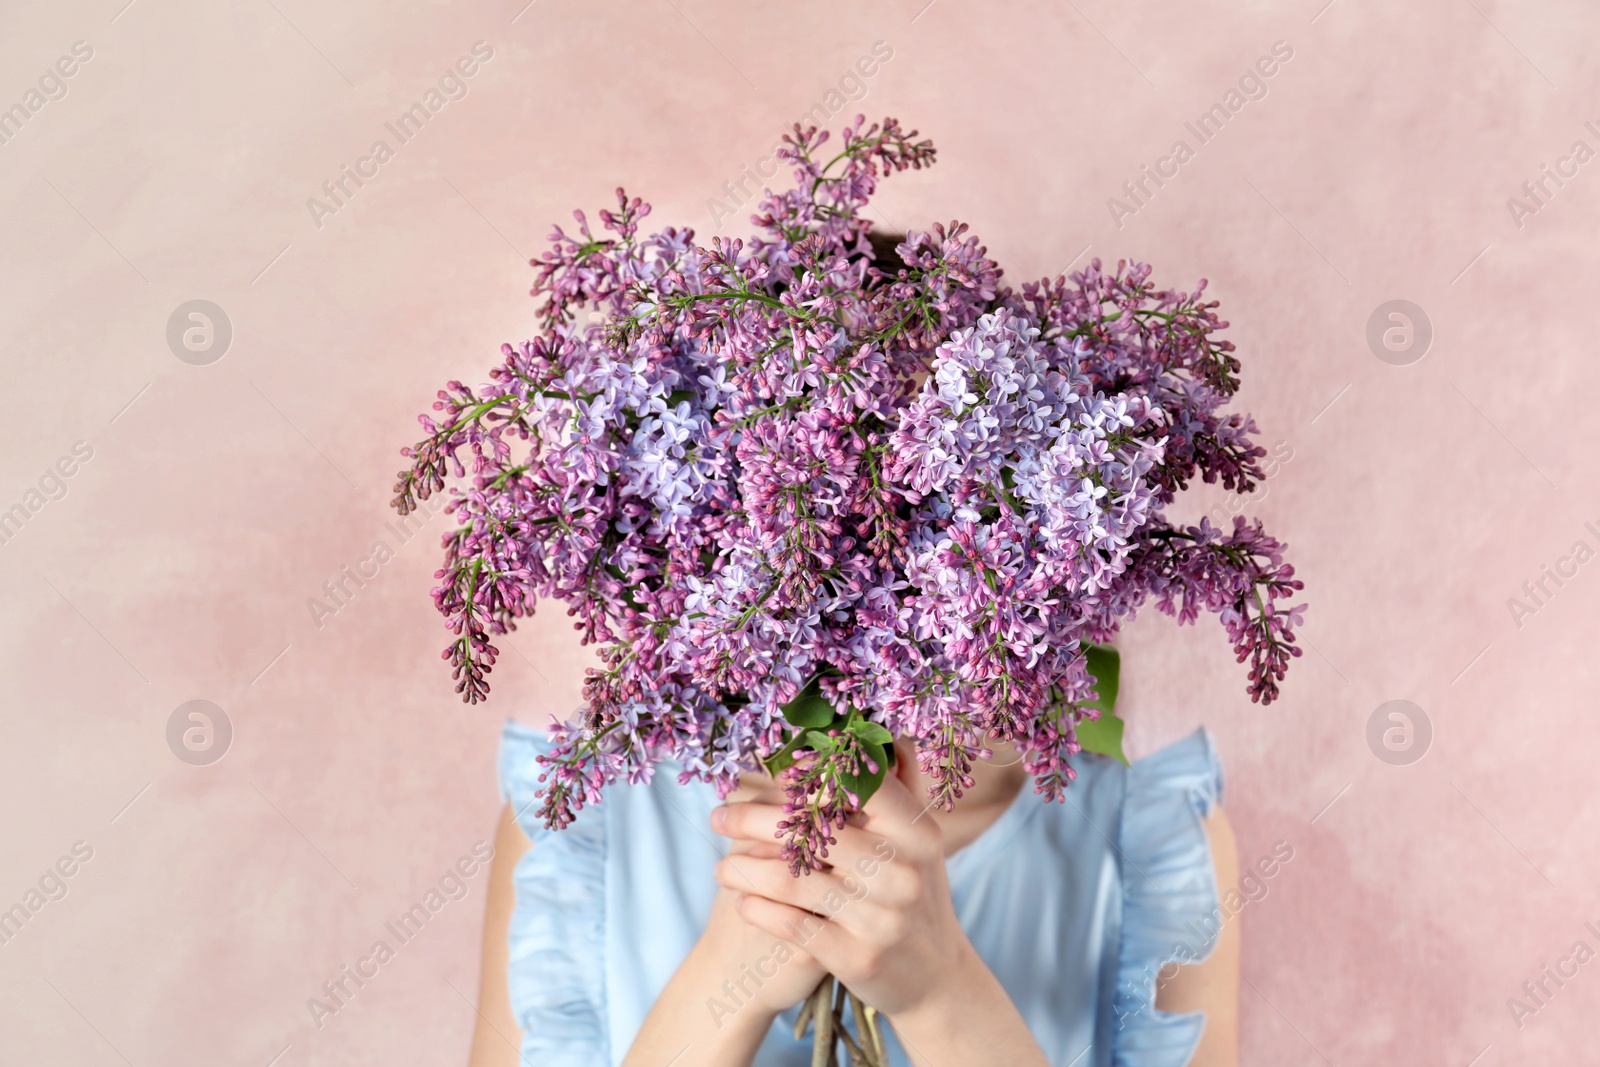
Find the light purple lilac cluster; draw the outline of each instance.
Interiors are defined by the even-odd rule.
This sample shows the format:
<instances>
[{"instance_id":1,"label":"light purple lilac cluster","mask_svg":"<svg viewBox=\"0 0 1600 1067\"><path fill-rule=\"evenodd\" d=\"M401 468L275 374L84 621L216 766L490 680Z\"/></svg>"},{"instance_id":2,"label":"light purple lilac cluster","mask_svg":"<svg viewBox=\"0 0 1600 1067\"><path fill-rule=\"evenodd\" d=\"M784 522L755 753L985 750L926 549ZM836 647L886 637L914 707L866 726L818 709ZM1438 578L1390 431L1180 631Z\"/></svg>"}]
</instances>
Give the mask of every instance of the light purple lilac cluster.
<instances>
[{"instance_id":1,"label":"light purple lilac cluster","mask_svg":"<svg viewBox=\"0 0 1600 1067\"><path fill-rule=\"evenodd\" d=\"M932 163L935 149L893 121L855 121L832 154L827 133L798 128L787 141L796 184L761 201L752 238L697 244L691 230L640 231L648 206L621 193L595 233L582 213L536 264L541 333L504 353L486 386L449 382L397 482L400 512L455 480L435 602L455 636L445 652L465 701L484 699L500 635L544 599L561 599L602 662L588 677L582 714L553 728L542 817L561 828L615 780L645 781L663 760L727 793L747 771L778 770L790 797L785 850L797 870L821 865L836 826L861 803L863 775L882 772L885 735L913 739L937 802L952 803L992 739L1016 742L1041 794L1059 799L1095 687L1081 650L1109 638L1147 599L1187 623L1203 608L1221 617L1257 701L1271 702L1292 656L1301 609L1282 603L1302 588L1276 539L1238 518L1232 530L1169 524L1162 511L1194 477L1246 492L1261 476L1249 417L1219 412L1237 388L1238 362L1201 284L1193 294L1155 289L1145 264L1088 270L1012 289L964 224L936 225L876 254L863 211L883 175ZM810 731L794 710L803 693L821 694L835 721Z\"/></svg>"}]
</instances>

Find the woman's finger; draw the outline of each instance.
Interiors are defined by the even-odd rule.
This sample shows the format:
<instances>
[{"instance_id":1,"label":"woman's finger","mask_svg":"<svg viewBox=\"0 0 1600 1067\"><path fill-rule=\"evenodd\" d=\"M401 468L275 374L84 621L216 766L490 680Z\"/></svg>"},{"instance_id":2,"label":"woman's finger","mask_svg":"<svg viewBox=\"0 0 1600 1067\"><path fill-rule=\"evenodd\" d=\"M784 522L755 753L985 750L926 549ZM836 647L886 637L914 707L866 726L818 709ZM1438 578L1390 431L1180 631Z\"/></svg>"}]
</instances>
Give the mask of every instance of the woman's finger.
<instances>
[{"instance_id":1,"label":"woman's finger","mask_svg":"<svg viewBox=\"0 0 1600 1067\"><path fill-rule=\"evenodd\" d=\"M845 927L853 929L865 920L853 906L865 899L871 891L871 881L861 877L831 872L813 872L797 876L792 874L787 863L780 859L763 860L744 856L729 856L719 863L716 870L716 879L720 885L739 893L761 897L801 909L838 922Z\"/></svg>"},{"instance_id":2,"label":"woman's finger","mask_svg":"<svg viewBox=\"0 0 1600 1067\"><path fill-rule=\"evenodd\" d=\"M713 809L710 816L710 823L715 832L731 838L767 842L778 840L778 825L785 817L782 806L775 804L741 801L721 805Z\"/></svg>"},{"instance_id":3,"label":"woman's finger","mask_svg":"<svg viewBox=\"0 0 1600 1067\"><path fill-rule=\"evenodd\" d=\"M914 847L936 841L939 836L937 822L929 813L933 805L910 788L896 775L886 775L880 786L864 807L860 828L898 845L905 844Z\"/></svg>"},{"instance_id":4,"label":"woman's finger","mask_svg":"<svg viewBox=\"0 0 1600 1067\"><path fill-rule=\"evenodd\" d=\"M730 842L728 854L745 855L766 859L779 858L782 853L782 845L776 841L767 842L736 839Z\"/></svg>"},{"instance_id":5,"label":"woman's finger","mask_svg":"<svg viewBox=\"0 0 1600 1067\"><path fill-rule=\"evenodd\" d=\"M715 879L719 885L740 893L758 895L809 910L821 910L826 893L837 888L827 872L815 872L797 877L791 873L788 864L780 859L767 859L746 855L728 855L715 866Z\"/></svg>"},{"instance_id":6,"label":"woman's finger","mask_svg":"<svg viewBox=\"0 0 1600 1067\"><path fill-rule=\"evenodd\" d=\"M761 896L745 895L738 898L736 906L741 917L749 924L777 937L791 945L803 957L811 957L827 967L829 958L841 959L849 948L850 936L834 923L805 910Z\"/></svg>"},{"instance_id":7,"label":"woman's finger","mask_svg":"<svg viewBox=\"0 0 1600 1067\"><path fill-rule=\"evenodd\" d=\"M711 822L715 831L732 839L734 852L774 856L781 849L778 825L786 816L780 806L748 802L735 802L713 810ZM829 846L825 862L832 868L859 872L894 856L896 849L884 842L880 835L866 828L863 816L859 824L852 822L832 830L836 842Z\"/></svg>"}]
</instances>

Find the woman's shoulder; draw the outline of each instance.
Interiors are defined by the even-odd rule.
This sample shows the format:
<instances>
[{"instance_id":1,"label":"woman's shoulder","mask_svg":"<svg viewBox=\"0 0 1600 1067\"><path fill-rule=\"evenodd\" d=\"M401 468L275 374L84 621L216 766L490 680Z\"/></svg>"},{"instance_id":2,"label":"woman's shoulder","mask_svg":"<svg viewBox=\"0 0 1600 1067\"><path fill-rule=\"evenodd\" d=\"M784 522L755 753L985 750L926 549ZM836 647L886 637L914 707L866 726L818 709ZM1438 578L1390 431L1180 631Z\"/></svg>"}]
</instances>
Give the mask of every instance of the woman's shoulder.
<instances>
[{"instance_id":1,"label":"woman's shoulder","mask_svg":"<svg viewBox=\"0 0 1600 1067\"><path fill-rule=\"evenodd\" d=\"M1154 752L1126 763L1100 753L1080 752L1071 761L1074 777L1057 804L1043 805L1052 814L1043 820L1044 827L1060 830L1087 822L1106 836L1108 844L1120 845L1122 837L1144 838L1165 828L1185 828L1196 818L1208 818L1223 798L1224 776L1213 737L1202 727ZM1030 798L1018 797L1022 805Z\"/></svg>"},{"instance_id":2,"label":"woman's shoulder","mask_svg":"<svg viewBox=\"0 0 1600 1067\"><path fill-rule=\"evenodd\" d=\"M605 977L597 960L603 959L607 836L604 822L585 813L558 834L549 830L538 815L541 766L536 759L551 749L545 732L509 720L502 727L498 763L499 790L513 817L532 844L514 867L515 902L508 925L508 996L519 1027L524 1031L522 1055L577 1052L598 1062L607 1047Z\"/></svg>"},{"instance_id":3,"label":"woman's shoulder","mask_svg":"<svg viewBox=\"0 0 1600 1067\"><path fill-rule=\"evenodd\" d=\"M605 831L601 824L608 820L618 825L629 825L635 820L653 818L664 812L686 812L692 806L702 817L701 822L659 825L649 834L630 835L627 839L648 842L663 838L689 837L701 842L704 819L715 802L715 789L701 780L686 780L679 765L669 759L644 769L637 780L620 779L605 789L603 799L579 808L570 826L556 834L545 826L540 815L540 797L548 767L541 761L555 746L548 732L512 719L502 724L497 766L501 798L513 805L517 821L532 842L561 837L573 829L582 829L589 838L604 837Z\"/></svg>"},{"instance_id":4,"label":"woman's shoulder","mask_svg":"<svg viewBox=\"0 0 1600 1067\"><path fill-rule=\"evenodd\" d=\"M1122 870L1122 928L1117 963L1117 985L1112 1007L1116 1019L1118 1047L1152 1050L1145 1058L1133 1057L1131 1062L1155 1064L1184 1063L1200 1039L1206 1018L1202 1012L1168 1013L1155 1008L1156 978L1168 966L1199 962L1211 955L1220 934L1220 897L1207 820L1219 812L1224 789L1222 765L1211 733L1203 728L1127 766L1124 773L1126 783L1117 840Z\"/></svg>"},{"instance_id":5,"label":"woman's shoulder","mask_svg":"<svg viewBox=\"0 0 1600 1067\"><path fill-rule=\"evenodd\" d=\"M538 815L538 797L542 784L540 780L545 770L538 758L551 752L551 743L547 732L518 721L508 719L502 724L496 764L498 785L501 799L511 806L515 821L531 842L541 841L547 831Z\"/></svg>"},{"instance_id":6,"label":"woman's shoulder","mask_svg":"<svg viewBox=\"0 0 1600 1067\"><path fill-rule=\"evenodd\" d=\"M1213 735L1204 726L1148 755L1133 761L1125 767L1129 798L1136 801L1171 795L1180 795L1200 808L1202 815L1208 815L1222 799L1225 779Z\"/></svg>"}]
</instances>

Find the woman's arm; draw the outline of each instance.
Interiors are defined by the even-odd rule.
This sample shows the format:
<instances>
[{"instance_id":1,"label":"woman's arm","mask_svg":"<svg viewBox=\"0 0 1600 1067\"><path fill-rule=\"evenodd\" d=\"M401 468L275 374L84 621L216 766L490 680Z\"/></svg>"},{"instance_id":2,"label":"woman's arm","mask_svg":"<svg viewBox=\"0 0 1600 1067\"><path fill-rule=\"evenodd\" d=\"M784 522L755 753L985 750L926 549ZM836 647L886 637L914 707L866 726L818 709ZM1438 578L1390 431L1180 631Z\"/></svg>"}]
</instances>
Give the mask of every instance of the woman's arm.
<instances>
[{"instance_id":1,"label":"woman's arm","mask_svg":"<svg viewBox=\"0 0 1600 1067\"><path fill-rule=\"evenodd\" d=\"M1175 975L1164 971L1158 976L1156 1004L1160 1010L1171 1012L1205 1011L1207 1024L1189 1067L1238 1067L1238 1019L1240 968L1240 915L1236 913L1224 921L1212 954L1201 963L1173 968ZM1219 899L1238 886L1237 847L1231 827L1219 805L1205 824L1210 842Z\"/></svg>"},{"instance_id":2,"label":"woman's arm","mask_svg":"<svg viewBox=\"0 0 1600 1067\"><path fill-rule=\"evenodd\" d=\"M514 868L531 844L515 820L508 803L502 810L497 830L488 883L477 1018L468 1067L520 1067L520 1049L521 1035L510 1006L507 980L509 922L515 905Z\"/></svg>"},{"instance_id":3,"label":"woman's arm","mask_svg":"<svg viewBox=\"0 0 1600 1067\"><path fill-rule=\"evenodd\" d=\"M803 1000L817 985L825 973L816 960L797 945L747 923L736 911L737 892L722 888L717 895L707 926L650 1010L623 1063L623 1067L748 1067L778 1014ZM718 870L728 871L742 888L751 888L742 872L758 860L777 857L781 849L771 837L763 841L733 841ZM782 796L771 784L752 795L775 804Z\"/></svg>"},{"instance_id":4,"label":"woman's arm","mask_svg":"<svg viewBox=\"0 0 1600 1067\"><path fill-rule=\"evenodd\" d=\"M736 912L733 892L719 892L707 928L653 1005L623 1062L623 1067L748 1067L778 1013L799 1002L814 989L824 973L814 960L795 946L746 923Z\"/></svg>"}]
</instances>

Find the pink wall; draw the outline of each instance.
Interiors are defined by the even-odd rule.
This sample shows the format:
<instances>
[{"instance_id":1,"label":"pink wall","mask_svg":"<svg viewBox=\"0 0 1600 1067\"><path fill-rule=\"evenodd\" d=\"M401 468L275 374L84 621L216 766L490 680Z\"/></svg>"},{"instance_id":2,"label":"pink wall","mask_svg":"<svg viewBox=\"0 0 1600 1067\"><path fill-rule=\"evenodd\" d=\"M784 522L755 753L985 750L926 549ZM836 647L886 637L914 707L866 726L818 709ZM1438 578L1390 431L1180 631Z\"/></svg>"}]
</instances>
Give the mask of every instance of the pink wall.
<instances>
[{"instance_id":1,"label":"pink wall","mask_svg":"<svg viewBox=\"0 0 1600 1067\"><path fill-rule=\"evenodd\" d=\"M0 509L19 502L81 440L93 454L0 550L7 742L0 757L0 908L14 904L81 840L93 856L0 952L0 1030L9 1062L345 1065L460 1061L471 1025L482 874L319 1030L305 1003L493 828L498 723L571 710L586 658L555 610L509 641L488 707L456 704L436 652L443 636L427 598L439 517L320 627L306 602L386 533L388 490L418 412L447 377L481 380L501 343L532 329L525 260L573 206L603 207L619 182L656 203L655 220L712 229L707 202L881 39L894 50L853 110L896 115L936 139L943 162L885 186L880 209L893 226L969 220L1018 282L1091 256L1148 258L1174 286L1209 277L1246 363L1241 401L1291 454L1254 510L1289 544L1309 588L1308 647L1277 706L1251 706L1219 629L1141 618L1123 641L1131 748L1143 753L1205 721L1217 733L1230 773L1229 805L1247 862L1286 840L1296 855L1244 914L1246 1063L1573 1063L1600 1004L1600 962L1589 963L1519 1028L1505 1002L1600 926L1600 794L1594 786L1600 563L1589 563L1518 626L1506 601L1600 526L1592 321L1600 162L1588 163L1518 224L1506 200L1582 141L1600 150L1596 12L1578 0L1162 4L842 4L629 3L601 11L564 0L324 5L303 0L181 5L113 0L0 12L0 106L10 106L80 40L94 53L0 150L6 375ZM1380 762L1365 740L1369 715L1390 698L1416 702L1435 731L1427 757L1407 767ZM1368 315L1396 297L1425 308L1436 337L1421 362L1393 367L1368 350ZM223 707L235 734L222 761L194 767L175 759L164 734L174 709L197 698ZM224 308L234 339L219 362L190 366L164 338L173 309L197 297ZM401 146L384 128L481 39L494 54L414 140ZM1184 130L1279 40L1294 53L1209 144ZM1119 229L1105 201L1182 137L1195 156ZM381 137L398 150L338 213L313 221L306 200Z\"/></svg>"}]
</instances>

